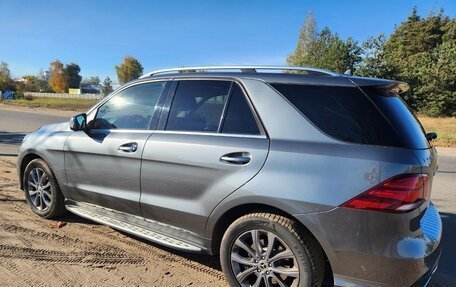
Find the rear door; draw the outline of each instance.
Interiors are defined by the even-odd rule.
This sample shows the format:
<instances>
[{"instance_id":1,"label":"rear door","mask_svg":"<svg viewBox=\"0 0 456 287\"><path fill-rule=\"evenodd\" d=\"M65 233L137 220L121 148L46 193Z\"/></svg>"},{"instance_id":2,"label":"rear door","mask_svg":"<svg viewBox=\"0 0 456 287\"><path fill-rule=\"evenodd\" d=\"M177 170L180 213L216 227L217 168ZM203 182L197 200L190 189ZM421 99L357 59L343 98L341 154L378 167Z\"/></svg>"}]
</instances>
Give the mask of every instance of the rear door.
<instances>
[{"instance_id":1,"label":"rear door","mask_svg":"<svg viewBox=\"0 0 456 287\"><path fill-rule=\"evenodd\" d=\"M170 107L167 113L162 114L158 129L147 141L144 149L141 173L141 207L145 218L176 226L202 234L209 214L221 200L247 182L259 172L266 159L269 147L269 142L251 103L240 85L230 80L181 80L174 82L166 105Z\"/></svg>"},{"instance_id":2,"label":"rear door","mask_svg":"<svg viewBox=\"0 0 456 287\"><path fill-rule=\"evenodd\" d=\"M142 216L139 205L140 191L140 179L141 157L146 141L158 123L160 102L164 98L169 82L160 81L135 84L120 91L88 116L89 131L75 131L68 138L65 145L65 166L68 186L71 198L76 201L94 204L126 213Z\"/></svg>"}]
</instances>

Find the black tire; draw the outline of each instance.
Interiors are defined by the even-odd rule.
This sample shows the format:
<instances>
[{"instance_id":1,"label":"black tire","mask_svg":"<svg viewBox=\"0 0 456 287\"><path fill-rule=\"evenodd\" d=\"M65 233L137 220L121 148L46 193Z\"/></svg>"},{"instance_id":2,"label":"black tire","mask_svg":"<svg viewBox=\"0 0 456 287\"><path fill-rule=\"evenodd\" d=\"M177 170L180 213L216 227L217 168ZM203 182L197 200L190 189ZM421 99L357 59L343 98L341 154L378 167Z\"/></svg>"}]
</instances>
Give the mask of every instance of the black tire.
<instances>
[{"instance_id":1,"label":"black tire","mask_svg":"<svg viewBox=\"0 0 456 287\"><path fill-rule=\"evenodd\" d=\"M48 219L60 216L66 213L64 198L61 192L58 184L55 178L54 174L48 165L44 160L40 159L34 159L29 163L25 169L23 177L23 184L25 196L27 202L33 212L41 217ZM39 209L33 202L29 190L32 189L37 189L30 184L29 183L29 178L31 172L37 169L44 171L44 176L46 180L46 184L49 183L49 187L47 191L50 196L46 196L47 200L51 203L45 208Z\"/></svg>"},{"instance_id":2,"label":"black tire","mask_svg":"<svg viewBox=\"0 0 456 287\"><path fill-rule=\"evenodd\" d=\"M233 265L231 259L231 255L237 238L250 231L255 230L263 230L266 234L271 233L284 242L293 254L299 270L299 274L292 284L300 283L292 286L321 286L323 280L325 268L325 259L322 249L309 234L300 228L294 221L280 215L265 213L253 213L241 217L235 221L229 226L224 235L221 242L220 253L220 259L223 271L230 286L240 286L233 269ZM258 278L259 271L256 275L249 275ZM260 269L266 273L267 269ZM276 280L269 277L267 280ZM271 270L268 274L274 273ZM264 244L264 238L263 241L259 240Z\"/></svg>"}]
</instances>

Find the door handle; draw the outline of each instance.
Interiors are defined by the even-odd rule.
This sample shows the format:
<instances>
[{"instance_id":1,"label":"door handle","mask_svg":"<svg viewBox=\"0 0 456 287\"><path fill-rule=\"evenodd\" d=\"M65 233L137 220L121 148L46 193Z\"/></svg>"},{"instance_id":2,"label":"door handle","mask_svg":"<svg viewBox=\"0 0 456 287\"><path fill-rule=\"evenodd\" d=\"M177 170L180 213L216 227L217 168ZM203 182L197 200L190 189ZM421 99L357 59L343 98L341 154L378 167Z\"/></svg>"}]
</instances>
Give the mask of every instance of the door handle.
<instances>
[{"instance_id":1,"label":"door handle","mask_svg":"<svg viewBox=\"0 0 456 287\"><path fill-rule=\"evenodd\" d=\"M250 153L246 152L237 152L233 153L230 153L222 156L220 159L221 162L239 165L244 165L250 162L251 161L251 157Z\"/></svg>"},{"instance_id":2,"label":"door handle","mask_svg":"<svg viewBox=\"0 0 456 287\"><path fill-rule=\"evenodd\" d=\"M121 151L131 153L136 152L138 147L137 143L133 142L134 143L127 143L122 145L118 147L118 151Z\"/></svg>"}]
</instances>

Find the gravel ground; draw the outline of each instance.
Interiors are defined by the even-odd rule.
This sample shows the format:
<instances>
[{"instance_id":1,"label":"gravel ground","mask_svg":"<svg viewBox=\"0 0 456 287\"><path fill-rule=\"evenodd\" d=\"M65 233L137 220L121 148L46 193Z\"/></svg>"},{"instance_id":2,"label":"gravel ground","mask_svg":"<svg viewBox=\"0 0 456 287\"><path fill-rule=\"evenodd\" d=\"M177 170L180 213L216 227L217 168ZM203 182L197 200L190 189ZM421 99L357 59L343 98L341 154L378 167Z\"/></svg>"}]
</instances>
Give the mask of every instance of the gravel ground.
<instances>
[{"instance_id":1,"label":"gravel ground","mask_svg":"<svg viewBox=\"0 0 456 287\"><path fill-rule=\"evenodd\" d=\"M178 252L164 248L118 232L108 227L94 223L73 215L68 215L55 221L43 219L37 216L29 209L21 192L17 187L15 157L0 157L0 286L225 286L224 277L221 271L217 258L205 255ZM60 228L51 228L60 220L68 223Z\"/></svg>"}]
</instances>

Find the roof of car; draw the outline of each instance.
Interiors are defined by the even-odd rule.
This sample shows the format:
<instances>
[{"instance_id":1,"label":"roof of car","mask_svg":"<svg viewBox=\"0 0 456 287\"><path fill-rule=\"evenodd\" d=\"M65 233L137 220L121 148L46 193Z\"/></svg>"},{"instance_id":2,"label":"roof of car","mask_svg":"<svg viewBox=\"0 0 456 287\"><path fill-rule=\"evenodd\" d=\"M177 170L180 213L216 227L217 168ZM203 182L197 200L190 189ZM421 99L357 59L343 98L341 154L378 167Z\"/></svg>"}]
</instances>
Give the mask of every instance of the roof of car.
<instances>
[{"instance_id":1,"label":"roof of car","mask_svg":"<svg viewBox=\"0 0 456 287\"><path fill-rule=\"evenodd\" d=\"M192 78L221 79L255 79L270 83L303 84L311 85L340 86L353 87L354 85L361 86L375 86L393 90L398 93L402 93L408 89L408 85L403 82L381 79L356 77L321 69L302 67L286 67L264 66L214 66L210 67L194 67L160 70L144 74L139 80L150 79L188 79ZM263 70L267 72L258 72Z\"/></svg>"}]
</instances>

